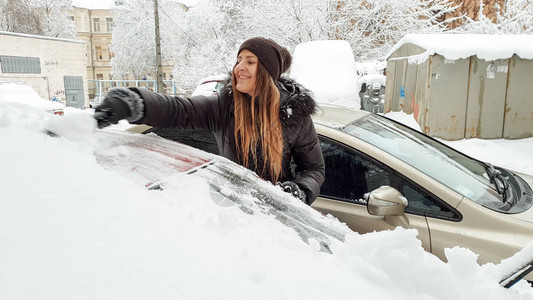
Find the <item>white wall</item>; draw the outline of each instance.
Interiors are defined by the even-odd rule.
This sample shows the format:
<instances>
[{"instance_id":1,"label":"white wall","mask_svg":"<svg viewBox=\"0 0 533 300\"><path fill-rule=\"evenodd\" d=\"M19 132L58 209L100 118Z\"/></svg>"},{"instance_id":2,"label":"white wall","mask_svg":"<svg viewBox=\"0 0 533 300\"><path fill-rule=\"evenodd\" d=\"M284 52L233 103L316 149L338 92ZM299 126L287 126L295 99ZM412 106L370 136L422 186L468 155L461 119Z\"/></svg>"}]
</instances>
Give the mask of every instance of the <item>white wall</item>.
<instances>
[{"instance_id":1,"label":"white wall","mask_svg":"<svg viewBox=\"0 0 533 300\"><path fill-rule=\"evenodd\" d=\"M64 76L82 76L84 87L84 101L88 105L87 81L86 62L87 62L85 41L52 38L48 37L13 33L9 32L0 32L0 55L23 57L36 57L40 58L41 70L41 74L24 74L2 73L0 68L0 81L19 82L24 82L32 87L44 98L49 99L55 96L65 102L65 95Z\"/></svg>"}]
</instances>

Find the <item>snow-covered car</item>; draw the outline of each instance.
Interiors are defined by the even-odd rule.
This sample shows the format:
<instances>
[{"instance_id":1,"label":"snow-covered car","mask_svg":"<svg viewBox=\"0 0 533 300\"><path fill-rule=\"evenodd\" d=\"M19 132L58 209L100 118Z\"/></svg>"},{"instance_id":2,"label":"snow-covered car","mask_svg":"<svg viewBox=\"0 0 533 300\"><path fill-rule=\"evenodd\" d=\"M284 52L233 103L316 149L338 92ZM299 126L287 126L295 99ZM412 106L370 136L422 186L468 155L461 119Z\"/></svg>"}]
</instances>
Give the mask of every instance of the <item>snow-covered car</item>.
<instances>
[{"instance_id":1,"label":"snow-covered car","mask_svg":"<svg viewBox=\"0 0 533 300\"><path fill-rule=\"evenodd\" d=\"M31 86L23 84L17 83L0 83L0 102L13 103L19 105L23 105L30 106L34 108L48 112L55 115L64 115L64 108L62 104L58 102L44 99L38 95L38 94Z\"/></svg>"},{"instance_id":2,"label":"snow-covered car","mask_svg":"<svg viewBox=\"0 0 533 300\"><path fill-rule=\"evenodd\" d=\"M177 176L192 177L196 180L206 182L210 188L210 197L217 204L223 206L237 206L246 214L256 214L260 213L271 216L297 232L304 242L308 243L312 240L316 241L323 252L331 252L329 248L332 242L344 242L344 236L351 231L346 228L332 226L335 221L309 209L305 205L276 186L259 178L256 174L224 158L154 135L142 135L125 131L107 130L97 132L98 138L107 141L106 147L115 148L121 148L129 155L117 155L113 152L96 152L95 156L99 164L116 173L120 173L133 180L140 186L145 186L150 190L160 190L165 188L166 179Z\"/></svg>"},{"instance_id":3,"label":"snow-covered car","mask_svg":"<svg viewBox=\"0 0 533 300\"><path fill-rule=\"evenodd\" d=\"M467 248L478 254L480 263L497 263L521 250L533 240L533 178L479 161L453 149L418 131L382 116L359 110L352 110L340 107L322 105L314 121L326 163L326 178L318 198L312 203L312 207L325 214L330 214L347 224L352 230L361 233L393 229L398 226L417 229L419 238L425 250L446 261L445 249L457 246ZM201 149L217 153L216 144L211 133L189 135L181 130L141 127L131 129L138 132L153 132L163 137L190 144Z\"/></svg>"},{"instance_id":4,"label":"snow-covered car","mask_svg":"<svg viewBox=\"0 0 533 300\"><path fill-rule=\"evenodd\" d=\"M203 95L205 96L218 95L229 79L229 75L225 74L219 74L221 75L216 75L203 78L199 81L198 85L192 93L191 96Z\"/></svg>"},{"instance_id":5,"label":"snow-covered car","mask_svg":"<svg viewBox=\"0 0 533 300\"><path fill-rule=\"evenodd\" d=\"M2 195L0 199L0 299L73 299L80 295L92 299L206 299L221 298L246 299L253 295L257 299L301 298L310 299L341 298L353 293L365 298L394 299L432 298L437 299L467 299L473 295L501 299L533 299L533 290L522 280L511 289L503 289L499 281L533 255L533 245L499 265L478 265L474 254L464 249L449 249L447 264L422 249L414 230L399 229L360 235L330 216L324 216L251 172L223 158L149 134L141 135L110 129L99 130L89 111L71 111L62 118L50 118L47 114L23 109L19 106L4 106L0 111L0 131L4 142L0 154ZM52 137L43 132L44 128L57 134Z\"/></svg>"}]
</instances>

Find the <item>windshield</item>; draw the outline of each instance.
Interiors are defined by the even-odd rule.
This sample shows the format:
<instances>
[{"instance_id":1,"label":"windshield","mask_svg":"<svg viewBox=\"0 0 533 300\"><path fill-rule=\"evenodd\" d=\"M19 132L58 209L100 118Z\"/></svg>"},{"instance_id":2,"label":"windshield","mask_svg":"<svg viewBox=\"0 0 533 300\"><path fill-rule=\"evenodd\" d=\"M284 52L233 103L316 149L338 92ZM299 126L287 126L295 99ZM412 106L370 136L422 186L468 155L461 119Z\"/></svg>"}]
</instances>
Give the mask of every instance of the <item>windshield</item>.
<instances>
[{"instance_id":1,"label":"windshield","mask_svg":"<svg viewBox=\"0 0 533 300\"><path fill-rule=\"evenodd\" d=\"M487 174L485 165L430 138L410 128L382 117L371 114L352 123L344 128L343 131L383 150L403 161L452 189L458 193L488 208L502 212L509 212L501 209L504 201Z\"/></svg>"}]
</instances>

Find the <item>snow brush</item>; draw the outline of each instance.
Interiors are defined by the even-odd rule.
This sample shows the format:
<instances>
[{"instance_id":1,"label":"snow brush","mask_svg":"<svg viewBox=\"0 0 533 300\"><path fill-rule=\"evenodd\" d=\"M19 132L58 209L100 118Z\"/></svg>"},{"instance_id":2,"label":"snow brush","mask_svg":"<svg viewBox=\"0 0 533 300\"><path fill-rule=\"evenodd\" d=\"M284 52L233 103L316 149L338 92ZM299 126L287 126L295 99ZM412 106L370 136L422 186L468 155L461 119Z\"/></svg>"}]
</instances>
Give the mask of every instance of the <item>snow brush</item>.
<instances>
[{"instance_id":1,"label":"snow brush","mask_svg":"<svg viewBox=\"0 0 533 300\"><path fill-rule=\"evenodd\" d=\"M43 131L50 136L59 137L65 137L72 140L81 141L94 140L94 133L97 128L97 118L105 118L108 112L100 112L93 115L87 111L72 111L64 115L51 118L45 123Z\"/></svg>"}]
</instances>

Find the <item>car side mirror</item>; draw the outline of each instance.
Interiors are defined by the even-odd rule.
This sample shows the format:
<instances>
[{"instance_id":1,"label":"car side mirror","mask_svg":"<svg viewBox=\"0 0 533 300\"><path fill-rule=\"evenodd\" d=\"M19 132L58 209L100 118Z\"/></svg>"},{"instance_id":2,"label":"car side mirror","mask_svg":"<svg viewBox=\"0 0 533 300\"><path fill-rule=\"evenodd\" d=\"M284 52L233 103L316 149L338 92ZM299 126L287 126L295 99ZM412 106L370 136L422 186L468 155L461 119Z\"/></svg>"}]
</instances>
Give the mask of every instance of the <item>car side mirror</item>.
<instances>
[{"instance_id":1,"label":"car side mirror","mask_svg":"<svg viewBox=\"0 0 533 300\"><path fill-rule=\"evenodd\" d=\"M372 191L369 195L367 201L368 203L367 208L369 215L384 216L400 216L404 215L405 208L408 204L407 199L397 190L389 186L382 186Z\"/></svg>"}]
</instances>

